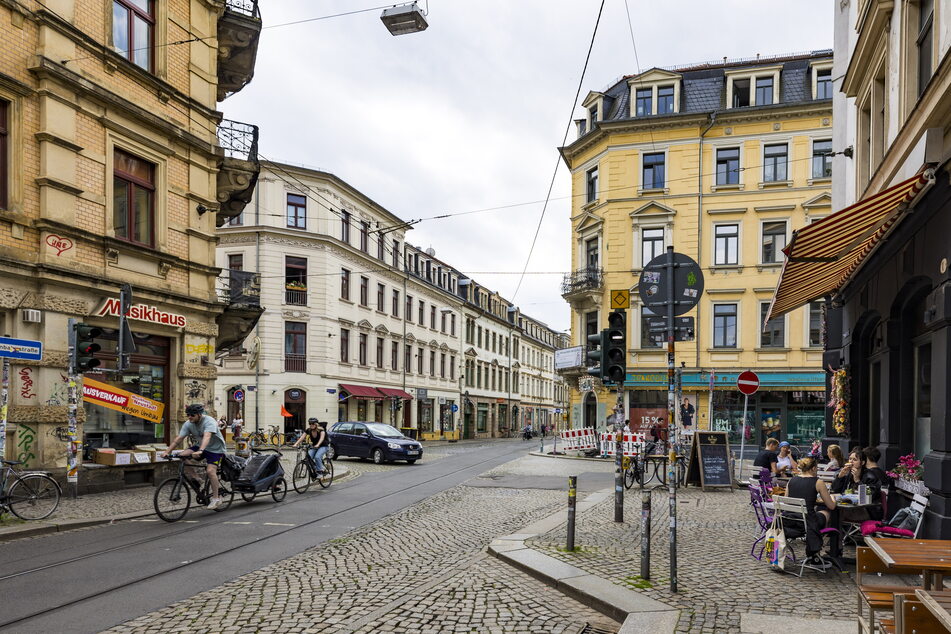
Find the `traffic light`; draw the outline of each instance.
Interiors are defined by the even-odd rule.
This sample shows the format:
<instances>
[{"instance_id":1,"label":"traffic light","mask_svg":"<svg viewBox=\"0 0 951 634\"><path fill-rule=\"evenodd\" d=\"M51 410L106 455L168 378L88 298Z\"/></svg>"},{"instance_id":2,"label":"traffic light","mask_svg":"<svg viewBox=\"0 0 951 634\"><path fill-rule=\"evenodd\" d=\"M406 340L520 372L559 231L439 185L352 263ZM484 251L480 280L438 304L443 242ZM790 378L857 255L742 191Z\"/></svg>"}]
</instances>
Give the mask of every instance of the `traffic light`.
<instances>
[{"instance_id":1,"label":"traffic light","mask_svg":"<svg viewBox=\"0 0 951 634\"><path fill-rule=\"evenodd\" d=\"M95 353L101 350L101 345L94 340L103 334L102 328L81 323L74 324L75 341L71 363L73 371L77 373L82 373L97 367L101 365L101 361L94 357Z\"/></svg>"},{"instance_id":2,"label":"traffic light","mask_svg":"<svg viewBox=\"0 0 951 634\"><path fill-rule=\"evenodd\" d=\"M604 354L606 347L606 330L602 330L601 332L593 334L587 336L587 349L586 356L587 374L603 379L603 371L605 367L605 361Z\"/></svg>"},{"instance_id":3,"label":"traffic light","mask_svg":"<svg viewBox=\"0 0 951 634\"><path fill-rule=\"evenodd\" d=\"M608 328L606 332L606 338L603 355L605 362L602 367L604 379L618 385L622 385L626 379L626 357L627 353L626 338L626 314L624 310L617 310L608 314Z\"/></svg>"}]
</instances>

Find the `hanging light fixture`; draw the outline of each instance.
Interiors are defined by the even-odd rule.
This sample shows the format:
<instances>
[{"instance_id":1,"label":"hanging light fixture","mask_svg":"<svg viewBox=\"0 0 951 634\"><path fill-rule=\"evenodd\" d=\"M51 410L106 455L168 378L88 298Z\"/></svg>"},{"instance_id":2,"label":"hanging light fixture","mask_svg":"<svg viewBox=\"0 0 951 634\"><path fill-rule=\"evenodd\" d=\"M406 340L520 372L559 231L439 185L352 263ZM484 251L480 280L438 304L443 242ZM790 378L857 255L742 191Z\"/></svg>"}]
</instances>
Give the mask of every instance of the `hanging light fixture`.
<instances>
[{"instance_id":1,"label":"hanging light fixture","mask_svg":"<svg viewBox=\"0 0 951 634\"><path fill-rule=\"evenodd\" d=\"M419 32L424 31L428 26L425 15L416 2L407 4L395 6L384 10L381 16L381 20L393 36Z\"/></svg>"}]
</instances>

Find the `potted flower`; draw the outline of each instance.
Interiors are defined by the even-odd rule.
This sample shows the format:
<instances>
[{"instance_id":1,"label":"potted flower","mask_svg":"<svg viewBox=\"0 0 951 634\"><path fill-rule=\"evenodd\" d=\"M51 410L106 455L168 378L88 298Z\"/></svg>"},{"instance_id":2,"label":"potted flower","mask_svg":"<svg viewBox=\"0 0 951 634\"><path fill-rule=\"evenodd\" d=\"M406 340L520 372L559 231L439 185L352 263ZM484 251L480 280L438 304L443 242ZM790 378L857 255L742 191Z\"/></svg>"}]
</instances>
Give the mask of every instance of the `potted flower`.
<instances>
[{"instance_id":1,"label":"potted flower","mask_svg":"<svg viewBox=\"0 0 951 634\"><path fill-rule=\"evenodd\" d=\"M850 398L849 379L847 369L843 367L833 371L831 385L831 391L830 400L828 406L833 408L832 420L834 429L836 433L842 436L847 435L849 418L849 402Z\"/></svg>"},{"instance_id":2,"label":"potted flower","mask_svg":"<svg viewBox=\"0 0 951 634\"><path fill-rule=\"evenodd\" d=\"M928 491L921 479L923 472L922 462L912 453L901 457L898 462L892 470L886 474L894 480L896 487L912 493L926 494Z\"/></svg>"},{"instance_id":3,"label":"potted flower","mask_svg":"<svg viewBox=\"0 0 951 634\"><path fill-rule=\"evenodd\" d=\"M306 291L307 289L306 285L301 281L294 280L286 283L285 288L292 291Z\"/></svg>"}]
</instances>

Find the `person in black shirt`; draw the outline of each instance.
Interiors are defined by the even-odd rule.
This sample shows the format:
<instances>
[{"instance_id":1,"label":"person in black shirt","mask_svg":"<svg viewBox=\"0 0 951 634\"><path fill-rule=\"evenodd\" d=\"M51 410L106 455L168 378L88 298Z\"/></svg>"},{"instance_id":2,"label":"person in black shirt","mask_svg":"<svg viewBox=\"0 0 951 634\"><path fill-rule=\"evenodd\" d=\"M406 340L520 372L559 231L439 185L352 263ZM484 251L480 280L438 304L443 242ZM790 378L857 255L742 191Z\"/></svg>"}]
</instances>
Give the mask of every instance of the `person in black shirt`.
<instances>
[{"instance_id":1,"label":"person in black shirt","mask_svg":"<svg viewBox=\"0 0 951 634\"><path fill-rule=\"evenodd\" d=\"M834 525L833 512L836 508L836 503L826 486L817 476L818 463L815 458L807 457L797 462L800 474L792 478L787 485L787 496L804 500L806 505L806 528L807 554L812 565L829 566L818 557L822 544L821 529ZM838 533L831 533L829 553L832 557L838 557L841 551ZM821 504L817 504L817 497L821 500Z\"/></svg>"},{"instance_id":2,"label":"person in black shirt","mask_svg":"<svg viewBox=\"0 0 951 634\"><path fill-rule=\"evenodd\" d=\"M326 430L316 417L308 419L308 427L293 446L296 448L307 438L311 446L308 449L308 454L313 463L313 467L317 474L324 473L323 456L328 451L329 441Z\"/></svg>"},{"instance_id":3,"label":"person in black shirt","mask_svg":"<svg viewBox=\"0 0 951 634\"><path fill-rule=\"evenodd\" d=\"M754 461L753 466L767 469L773 474L778 474L778 454L777 449L779 445L779 441L774 438L769 438L766 442L764 450L759 453Z\"/></svg>"}]
</instances>

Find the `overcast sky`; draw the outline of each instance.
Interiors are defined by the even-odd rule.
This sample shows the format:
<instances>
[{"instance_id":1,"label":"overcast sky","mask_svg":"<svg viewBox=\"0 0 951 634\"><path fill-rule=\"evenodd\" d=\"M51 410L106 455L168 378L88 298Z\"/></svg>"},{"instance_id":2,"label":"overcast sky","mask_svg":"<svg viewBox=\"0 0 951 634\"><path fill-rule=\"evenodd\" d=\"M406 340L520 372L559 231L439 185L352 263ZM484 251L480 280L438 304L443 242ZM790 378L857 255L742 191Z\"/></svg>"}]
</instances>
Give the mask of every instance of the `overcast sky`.
<instances>
[{"instance_id":1,"label":"overcast sky","mask_svg":"<svg viewBox=\"0 0 951 634\"><path fill-rule=\"evenodd\" d=\"M523 312L560 331L570 328L570 310L559 294L563 274L570 269L569 175L561 164L522 288L515 294L534 236L569 117L582 116L574 98L601 0L430 0L427 31L393 38L380 21L378 10L284 27L278 24L378 6L374 0L282 0L260 3L264 25L253 83L220 105L227 118L260 125L262 155L265 159L299 163L332 172L401 218L411 219L499 207L507 208L418 223L407 235L412 245L434 248L437 256L518 304ZM798 52L832 47L832 6L828 0L681 0L661 2L629 1L640 69L738 57ZM637 72L624 0L607 0L579 100L590 90L604 90L621 76Z\"/></svg>"}]
</instances>

